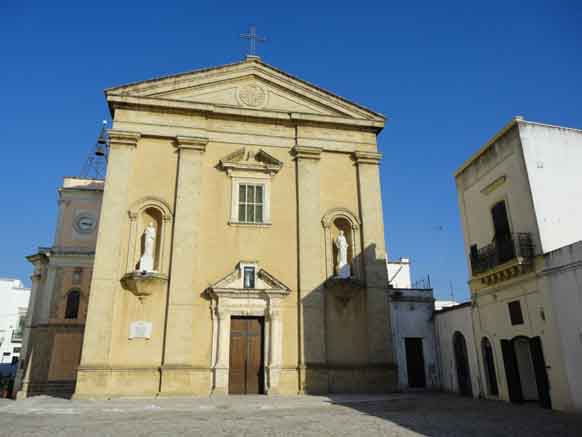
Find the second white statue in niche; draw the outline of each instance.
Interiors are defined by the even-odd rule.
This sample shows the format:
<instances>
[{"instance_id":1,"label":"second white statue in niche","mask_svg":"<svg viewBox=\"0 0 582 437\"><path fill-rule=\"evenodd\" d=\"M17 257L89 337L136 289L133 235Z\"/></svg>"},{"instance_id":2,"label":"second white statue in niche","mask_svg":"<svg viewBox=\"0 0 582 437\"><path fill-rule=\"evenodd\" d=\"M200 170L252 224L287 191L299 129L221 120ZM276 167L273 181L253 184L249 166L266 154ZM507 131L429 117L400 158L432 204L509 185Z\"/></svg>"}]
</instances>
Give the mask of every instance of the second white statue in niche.
<instances>
[{"instance_id":1,"label":"second white statue in niche","mask_svg":"<svg viewBox=\"0 0 582 437\"><path fill-rule=\"evenodd\" d=\"M146 228L143 235L144 241L144 248L143 253L140 259L139 270L143 272L153 272L154 270L155 245L156 239L156 229L153 223L150 222Z\"/></svg>"},{"instance_id":2,"label":"second white statue in niche","mask_svg":"<svg viewBox=\"0 0 582 437\"><path fill-rule=\"evenodd\" d=\"M336 247L338 252L337 257L336 276L343 279L351 277L351 271L350 266L347 259L347 254L349 245L346 239L342 230L340 230L335 242Z\"/></svg>"}]
</instances>

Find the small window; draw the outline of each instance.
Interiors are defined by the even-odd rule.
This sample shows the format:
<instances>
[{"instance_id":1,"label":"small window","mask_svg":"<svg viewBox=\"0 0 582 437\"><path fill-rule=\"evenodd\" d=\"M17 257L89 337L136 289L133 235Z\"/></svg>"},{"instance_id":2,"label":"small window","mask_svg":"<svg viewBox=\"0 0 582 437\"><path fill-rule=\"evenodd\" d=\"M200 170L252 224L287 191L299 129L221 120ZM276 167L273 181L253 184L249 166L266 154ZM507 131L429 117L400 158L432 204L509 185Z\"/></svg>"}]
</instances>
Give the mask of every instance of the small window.
<instances>
[{"instance_id":1,"label":"small window","mask_svg":"<svg viewBox=\"0 0 582 437\"><path fill-rule=\"evenodd\" d=\"M21 347L14 347L13 349L13 353L15 354L19 354L21 351Z\"/></svg>"},{"instance_id":2,"label":"small window","mask_svg":"<svg viewBox=\"0 0 582 437\"><path fill-rule=\"evenodd\" d=\"M510 316L511 324L514 325L519 325L524 323L524 321L521 306L520 301L513 301L508 303L508 307Z\"/></svg>"},{"instance_id":3,"label":"small window","mask_svg":"<svg viewBox=\"0 0 582 437\"><path fill-rule=\"evenodd\" d=\"M238 203L238 221L245 223L263 223L264 199L264 190L262 185L244 184L239 184Z\"/></svg>"},{"instance_id":4,"label":"small window","mask_svg":"<svg viewBox=\"0 0 582 437\"><path fill-rule=\"evenodd\" d=\"M253 267L244 267L244 288L251 288L251 289L255 287L255 268Z\"/></svg>"},{"instance_id":5,"label":"small window","mask_svg":"<svg viewBox=\"0 0 582 437\"><path fill-rule=\"evenodd\" d=\"M68 293L67 298L65 313L65 319L76 319L78 316L79 307L80 299L80 292L77 290L73 290Z\"/></svg>"},{"instance_id":6,"label":"small window","mask_svg":"<svg viewBox=\"0 0 582 437\"><path fill-rule=\"evenodd\" d=\"M72 278L72 283L77 285L81 283L82 275L82 269L76 269L73 271Z\"/></svg>"}]
</instances>

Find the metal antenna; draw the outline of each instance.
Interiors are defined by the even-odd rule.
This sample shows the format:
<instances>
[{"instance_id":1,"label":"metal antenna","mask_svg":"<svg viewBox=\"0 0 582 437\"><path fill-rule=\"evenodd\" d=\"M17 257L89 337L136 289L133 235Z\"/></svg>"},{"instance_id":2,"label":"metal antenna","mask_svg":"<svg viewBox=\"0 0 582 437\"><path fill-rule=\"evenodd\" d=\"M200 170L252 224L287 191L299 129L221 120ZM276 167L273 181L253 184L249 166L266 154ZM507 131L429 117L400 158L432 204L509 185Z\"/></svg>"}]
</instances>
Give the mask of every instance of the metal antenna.
<instances>
[{"instance_id":1,"label":"metal antenna","mask_svg":"<svg viewBox=\"0 0 582 437\"><path fill-rule=\"evenodd\" d=\"M107 121L103 119L101 128L96 142L92 147L83 167L80 175L82 178L93 179L105 179L109 149L108 148L108 139L106 129Z\"/></svg>"},{"instance_id":2,"label":"metal antenna","mask_svg":"<svg viewBox=\"0 0 582 437\"><path fill-rule=\"evenodd\" d=\"M256 32L256 27L255 25L251 25L249 31L250 32L246 34L242 34L239 36L243 39L248 39L250 44L249 51L249 55L252 56L256 56L256 43L259 42L266 42L266 38L258 36Z\"/></svg>"}]
</instances>

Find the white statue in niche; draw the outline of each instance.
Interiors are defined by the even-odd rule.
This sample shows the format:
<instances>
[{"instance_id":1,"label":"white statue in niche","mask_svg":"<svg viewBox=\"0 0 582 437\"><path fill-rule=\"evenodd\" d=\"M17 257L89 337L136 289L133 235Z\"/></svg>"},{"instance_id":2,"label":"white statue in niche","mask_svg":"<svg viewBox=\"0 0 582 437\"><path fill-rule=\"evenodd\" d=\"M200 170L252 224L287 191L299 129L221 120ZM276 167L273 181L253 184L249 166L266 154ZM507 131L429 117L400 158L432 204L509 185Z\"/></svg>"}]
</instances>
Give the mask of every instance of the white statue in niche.
<instances>
[{"instance_id":1,"label":"white statue in niche","mask_svg":"<svg viewBox=\"0 0 582 437\"><path fill-rule=\"evenodd\" d=\"M351 271L350 266L347 260L347 253L349 245L344 235L343 230L340 230L338 236L335 241L335 245L338 251L337 258L336 273L337 277L344 279L351 277Z\"/></svg>"},{"instance_id":2,"label":"white statue in niche","mask_svg":"<svg viewBox=\"0 0 582 437\"><path fill-rule=\"evenodd\" d=\"M153 223L151 221L146 228L143 235L144 241L144 248L143 253L140 259L139 270L143 272L154 272L154 265L156 233L156 229Z\"/></svg>"}]
</instances>

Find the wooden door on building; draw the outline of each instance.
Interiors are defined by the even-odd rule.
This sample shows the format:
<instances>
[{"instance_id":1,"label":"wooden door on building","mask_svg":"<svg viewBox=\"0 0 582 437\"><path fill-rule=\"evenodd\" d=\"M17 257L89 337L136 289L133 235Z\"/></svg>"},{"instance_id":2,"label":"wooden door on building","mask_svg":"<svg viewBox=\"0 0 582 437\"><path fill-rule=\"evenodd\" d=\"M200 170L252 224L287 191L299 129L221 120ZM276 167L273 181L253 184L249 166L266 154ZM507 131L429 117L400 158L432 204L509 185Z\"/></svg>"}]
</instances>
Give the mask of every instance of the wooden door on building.
<instances>
[{"instance_id":1,"label":"wooden door on building","mask_svg":"<svg viewBox=\"0 0 582 437\"><path fill-rule=\"evenodd\" d=\"M426 388L425 366L422 338L417 338L409 337L405 339L406 358L408 379L408 387L413 388Z\"/></svg>"},{"instance_id":2,"label":"wooden door on building","mask_svg":"<svg viewBox=\"0 0 582 437\"><path fill-rule=\"evenodd\" d=\"M260 394L264 393L264 349L263 345L264 327L264 319L259 317L231 317L230 346L229 387L229 394Z\"/></svg>"}]
</instances>

